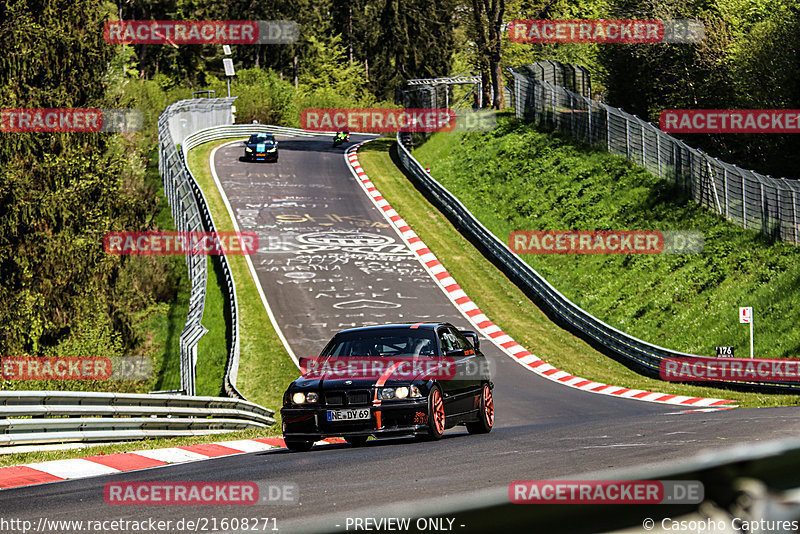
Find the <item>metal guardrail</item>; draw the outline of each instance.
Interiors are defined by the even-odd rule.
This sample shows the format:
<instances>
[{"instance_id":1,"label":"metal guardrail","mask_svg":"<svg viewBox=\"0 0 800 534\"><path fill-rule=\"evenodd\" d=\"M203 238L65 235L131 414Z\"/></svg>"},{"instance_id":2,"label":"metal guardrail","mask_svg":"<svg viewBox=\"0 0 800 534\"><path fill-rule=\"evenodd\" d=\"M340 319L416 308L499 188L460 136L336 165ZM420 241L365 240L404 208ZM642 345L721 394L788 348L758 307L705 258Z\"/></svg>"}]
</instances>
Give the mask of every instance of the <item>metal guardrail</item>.
<instances>
[{"instance_id":1,"label":"metal guardrail","mask_svg":"<svg viewBox=\"0 0 800 534\"><path fill-rule=\"evenodd\" d=\"M210 127L196 132L186 138L182 147L185 156L192 149L207 142L226 138L247 137L253 133L271 133L280 136L289 136L310 137L335 134L336 132L307 131L301 129L269 125L255 123L253 124L236 124Z\"/></svg>"},{"instance_id":2,"label":"metal guardrail","mask_svg":"<svg viewBox=\"0 0 800 534\"><path fill-rule=\"evenodd\" d=\"M184 162L190 150L207 142L222 139L236 137L247 137L252 133L261 132L272 133L278 135L310 137L320 135L328 135L328 132L310 132L294 128L257 124L219 125L197 131L185 137L181 149L181 157ZM240 355L240 344L238 306L234 281L226 255L219 256L229 301L231 305L232 333L232 341L227 360L224 381L224 387L229 396L244 398L236 388ZM207 207L207 202L204 195L187 166L186 171L201 210L202 217L208 231L215 231L213 219Z\"/></svg>"},{"instance_id":3,"label":"metal guardrail","mask_svg":"<svg viewBox=\"0 0 800 534\"><path fill-rule=\"evenodd\" d=\"M250 428L261 428L274 424L274 411L244 400L219 397L194 397L178 395L100 393L60 391L7 391L0 394L0 446L86 441L114 441L160 437L212 434Z\"/></svg>"},{"instance_id":4,"label":"metal guardrail","mask_svg":"<svg viewBox=\"0 0 800 534\"><path fill-rule=\"evenodd\" d=\"M439 208L453 220L473 241L481 246L489 258L504 269L529 294L535 297L545 311L574 332L594 342L633 367L652 376L658 376L659 365L662 358L688 357L700 359L704 357L665 348L646 342L610 326L579 307L555 289L552 285L491 232L449 191L431 176L403 145L398 132L396 147L402 168L420 184ZM800 391L800 383L730 382L702 382L703 386L715 385L730 388L743 388L765 392Z\"/></svg>"},{"instance_id":5,"label":"metal guardrail","mask_svg":"<svg viewBox=\"0 0 800 534\"><path fill-rule=\"evenodd\" d=\"M178 151L176 144L182 143L195 132L204 128L233 122L232 104L235 98L181 100L167 107L159 118L159 170L163 179L165 193L171 208L177 230L183 232L216 231L205 197L196 181L189 171L185 161L185 149ZM188 395L195 395L195 372L197 356L197 343L207 331L201 323L205 301L207 274L207 259L205 255L192 254L187 250L186 259L191 287L189 310L185 326L180 338L181 391ZM235 388L235 377L230 378L231 358L235 355L237 362L239 349L237 305L233 280L225 255L219 257L222 266L233 326L233 334L224 381L225 392L230 396L244 398Z\"/></svg>"},{"instance_id":6,"label":"metal guardrail","mask_svg":"<svg viewBox=\"0 0 800 534\"><path fill-rule=\"evenodd\" d=\"M531 67L526 70L509 69L514 77L515 109L517 118L528 118L539 124L565 132L591 145L605 148L608 152L624 156L631 161L646 168L655 175L673 180L676 185L688 193L694 201L711 209L732 222L772 237L800 245L800 181L767 176L723 162L702 152L665 133L654 125L624 111L585 97L560 86L536 79L531 74Z\"/></svg>"}]
</instances>

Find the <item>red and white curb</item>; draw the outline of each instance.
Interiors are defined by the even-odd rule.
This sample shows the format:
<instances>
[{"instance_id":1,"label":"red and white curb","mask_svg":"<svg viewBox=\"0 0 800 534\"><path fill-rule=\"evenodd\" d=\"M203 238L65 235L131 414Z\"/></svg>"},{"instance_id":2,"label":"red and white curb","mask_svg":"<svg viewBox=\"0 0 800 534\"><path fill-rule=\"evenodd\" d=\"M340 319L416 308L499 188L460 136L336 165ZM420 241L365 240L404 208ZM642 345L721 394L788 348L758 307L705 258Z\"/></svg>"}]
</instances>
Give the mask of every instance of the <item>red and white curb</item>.
<instances>
[{"instance_id":1,"label":"red and white curb","mask_svg":"<svg viewBox=\"0 0 800 534\"><path fill-rule=\"evenodd\" d=\"M96 476L148 469L169 465L210 459L247 453L280 450L286 449L283 438L257 438L255 439L230 441L137 451L133 452L91 456L82 458L58 460L5 467L0 468L0 490ZM328 438L315 443L319 445L345 443L341 438Z\"/></svg>"},{"instance_id":2,"label":"red and white curb","mask_svg":"<svg viewBox=\"0 0 800 534\"><path fill-rule=\"evenodd\" d=\"M448 297L461 312L480 332L486 336L502 351L527 369L552 381L588 392L656 403L706 408L702 411L713 411L736 408L732 400L674 395L620 387L593 381L572 375L549 364L524 348L489 319L467 295L430 250L411 228L383 197L359 164L357 150L364 143L359 143L348 150L345 156L359 184L412 251L416 253L418 259Z\"/></svg>"}]
</instances>

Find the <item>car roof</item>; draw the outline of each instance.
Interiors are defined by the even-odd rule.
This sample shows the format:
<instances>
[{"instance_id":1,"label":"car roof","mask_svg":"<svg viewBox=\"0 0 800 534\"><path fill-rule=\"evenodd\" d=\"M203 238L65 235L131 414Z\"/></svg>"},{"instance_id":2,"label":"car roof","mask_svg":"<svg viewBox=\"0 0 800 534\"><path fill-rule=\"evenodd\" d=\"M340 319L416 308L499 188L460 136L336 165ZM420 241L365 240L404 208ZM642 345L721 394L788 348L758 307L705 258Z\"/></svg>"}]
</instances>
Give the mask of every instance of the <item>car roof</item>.
<instances>
[{"instance_id":1,"label":"car roof","mask_svg":"<svg viewBox=\"0 0 800 534\"><path fill-rule=\"evenodd\" d=\"M415 329L426 330L434 330L440 326L454 326L446 322L422 322L412 323L408 323L395 323L389 324L368 326L346 329L339 332L336 334L359 332L367 332L384 330L411 329L413 326Z\"/></svg>"}]
</instances>

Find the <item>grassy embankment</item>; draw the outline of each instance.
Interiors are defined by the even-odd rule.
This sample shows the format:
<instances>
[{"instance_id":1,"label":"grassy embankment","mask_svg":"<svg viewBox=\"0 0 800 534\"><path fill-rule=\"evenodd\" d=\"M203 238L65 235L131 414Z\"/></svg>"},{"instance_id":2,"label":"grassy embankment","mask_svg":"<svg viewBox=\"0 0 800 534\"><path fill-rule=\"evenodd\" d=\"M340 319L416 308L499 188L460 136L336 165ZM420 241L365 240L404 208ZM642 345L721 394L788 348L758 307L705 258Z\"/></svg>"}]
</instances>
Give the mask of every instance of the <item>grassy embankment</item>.
<instances>
[{"instance_id":1,"label":"grassy embankment","mask_svg":"<svg viewBox=\"0 0 800 534\"><path fill-rule=\"evenodd\" d=\"M675 192L650 175L618 158L585 148L566 140L502 121L500 130L487 134L437 134L416 152L417 157L497 235L504 239L512 229L589 229L604 228L701 229L705 234L706 252L700 255L664 256L541 256L525 258L569 298L616 327L668 347L709 353L707 346L736 344L739 356L744 353L744 327L736 320L739 303L756 306L757 317L771 317L769 297L790 286L800 272L789 260L797 253L792 246L765 243L759 236L738 229L679 197ZM736 399L743 407L800 405L800 396L766 395L671 383L643 377L611 359L551 322L526 296L486 259L428 202L400 172L390 157L390 138L367 144L361 151L361 164L384 196L410 224L480 308L517 341L549 363L579 376L620 386L684 395ZM679 313L685 323L677 331L658 328L658 319L651 315L644 324L651 329L633 329L625 310L663 310L663 301L673 302L662 324L681 325L672 315ZM708 277L733 265L751 268L729 274L736 279L719 282L725 291L710 299ZM785 346L798 337L792 329L797 312L787 303L780 331ZM759 356L776 355L777 336L766 329L756 336L773 336L772 342L763 339L755 346ZM765 264L794 270L794 279L790 273L775 274L770 283L775 289L761 288L757 278L770 270ZM727 267L714 265L724 249ZM751 282L735 296L732 292L737 283ZM705 336L710 340L697 346L687 341ZM721 324L721 308L730 313L726 324ZM721 303L703 310L702 300ZM792 295L782 295L782 302L791 302ZM692 318L684 306L701 315ZM725 326L730 328L732 338L722 333ZM661 299L653 295L660 291L668 294Z\"/></svg>"}]
</instances>

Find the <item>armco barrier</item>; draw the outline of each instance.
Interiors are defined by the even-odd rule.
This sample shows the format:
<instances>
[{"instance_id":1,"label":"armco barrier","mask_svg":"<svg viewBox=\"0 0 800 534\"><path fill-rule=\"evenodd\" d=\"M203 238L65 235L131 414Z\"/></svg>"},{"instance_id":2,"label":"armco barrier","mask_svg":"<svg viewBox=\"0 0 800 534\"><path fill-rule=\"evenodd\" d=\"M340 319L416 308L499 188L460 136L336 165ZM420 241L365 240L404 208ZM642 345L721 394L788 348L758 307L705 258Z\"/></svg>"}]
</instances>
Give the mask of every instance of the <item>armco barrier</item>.
<instances>
[{"instance_id":1,"label":"armco barrier","mask_svg":"<svg viewBox=\"0 0 800 534\"><path fill-rule=\"evenodd\" d=\"M207 142L222 139L248 136L252 133L263 132L291 136L304 136L327 135L323 132L314 133L293 128L256 124L229 124L220 126L214 126L194 132L185 137L181 146L181 161L185 162L189 151L194 148ZM244 398L236 388L240 356L239 321L235 283L226 256L220 255L220 260L231 310L232 330L232 341L227 360L224 381L226 392L233 397ZM215 226L204 195L188 167L184 164L184 171L200 208L201 217L208 231L215 231Z\"/></svg>"},{"instance_id":2,"label":"armco barrier","mask_svg":"<svg viewBox=\"0 0 800 534\"><path fill-rule=\"evenodd\" d=\"M213 233L216 229L205 198L196 181L189 171L185 159L186 149L177 150L177 143L182 144L196 132L210 126L229 124L233 122L232 105L234 98L183 100L168 106L159 118L159 169L163 179L165 193L171 207L176 229L182 232L207 231ZM181 391L188 395L195 395L195 371L197 355L197 344L206 331L201 322L204 310L207 274L207 260L205 256L193 254L187 251L186 257L191 287L189 311L184 329L180 337ZM223 382L225 391L229 396L243 398L235 386L239 354L238 308L236 298L234 281L225 255L219 255L232 323L232 335Z\"/></svg>"},{"instance_id":3,"label":"armco barrier","mask_svg":"<svg viewBox=\"0 0 800 534\"><path fill-rule=\"evenodd\" d=\"M56 391L8 391L0 393L0 446L70 442L109 441L222 433L241 429L266 427L275 423L273 411L244 400L213 397L194 397L179 395L133 394Z\"/></svg>"},{"instance_id":4,"label":"armco barrier","mask_svg":"<svg viewBox=\"0 0 800 534\"><path fill-rule=\"evenodd\" d=\"M181 147L181 160L185 162L190 150L210 141L239 137L247 137L251 134L261 132L294 137L309 137L332 134L335 132L314 132L281 126L274 126L267 124L229 124L201 129L184 137ZM231 303L232 341L225 372L225 389L228 394L235 397L244 398L236 389L236 381L239 371L239 310L236 297L236 289L226 256L220 256L221 264L229 299ZM215 228L205 197L188 167L184 165L187 178L198 201L202 218L210 232Z\"/></svg>"},{"instance_id":5,"label":"armco barrier","mask_svg":"<svg viewBox=\"0 0 800 534\"><path fill-rule=\"evenodd\" d=\"M414 178L440 209L459 226L468 237L483 248L486 255L509 274L521 288L536 298L543 310L574 332L594 342L631 366L652 376L658 375L661 358L702 357L661 347L644 341L614 328L590 314L572 302L558 291L508 247L505 242L499 239L481 224L459 200L428 173L403 145L398 134L395 145L403 170ZM766 392L777 392L800 391L800 383L726 382L702 382L703 386L718 385L731 388L741 388Z\"/></svg>"}]
</instances>

